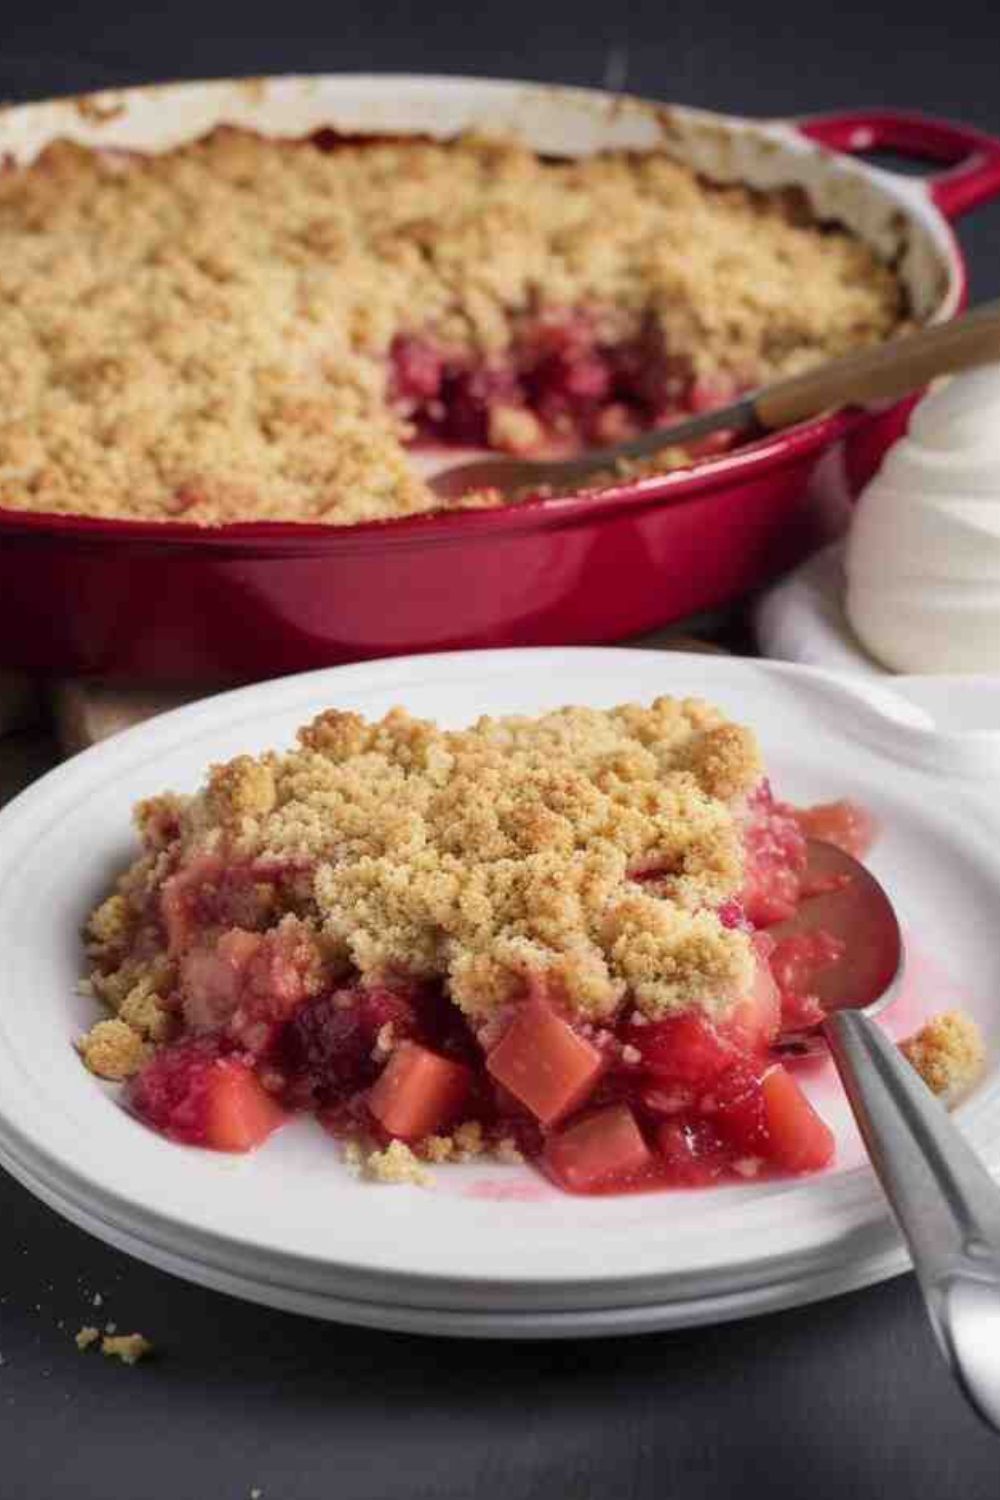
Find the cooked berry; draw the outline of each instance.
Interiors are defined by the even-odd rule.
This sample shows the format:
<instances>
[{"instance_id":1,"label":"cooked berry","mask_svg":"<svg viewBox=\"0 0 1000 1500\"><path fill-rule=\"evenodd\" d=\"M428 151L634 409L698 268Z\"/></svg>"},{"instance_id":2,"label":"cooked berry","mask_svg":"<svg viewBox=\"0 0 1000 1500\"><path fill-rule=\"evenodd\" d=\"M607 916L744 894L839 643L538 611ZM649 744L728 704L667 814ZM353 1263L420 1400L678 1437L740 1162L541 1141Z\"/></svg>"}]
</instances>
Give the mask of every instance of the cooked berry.
<instances>
[{"instance_id":1,"label":"cooked berry","mask_svg":"<svg viewBox=\"0 0 1000 1500\"><path fill-rule=\"evenodd\" d=\"M258 1145L286 1119L282 1110L261 1084L247 1058L225 1053L214 1039L181 1042L162 1048L129 1083L126 1096L133 1111L149 1125L177 1141L228 1151L246 1151Z\"/></svg>"}]
</instances>

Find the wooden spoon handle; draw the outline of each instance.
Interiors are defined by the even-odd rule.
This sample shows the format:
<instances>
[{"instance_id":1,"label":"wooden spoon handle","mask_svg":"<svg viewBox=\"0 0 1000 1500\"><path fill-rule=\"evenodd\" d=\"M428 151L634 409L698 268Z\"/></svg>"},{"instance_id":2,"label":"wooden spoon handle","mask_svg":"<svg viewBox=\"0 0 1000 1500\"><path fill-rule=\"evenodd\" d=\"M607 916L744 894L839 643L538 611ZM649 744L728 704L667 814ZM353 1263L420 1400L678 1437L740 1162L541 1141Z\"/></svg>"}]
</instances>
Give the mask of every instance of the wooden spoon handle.
<instances>
[{"instance_id":1,"label":"wooden spoon handle","mask_svg":"<svg viewBox=\"0 0 1000 1500\"><path fill-rule=\"evenodd\" d=\"M767 387L754 396L753 403L758 421L767 430L782 428L834 408L897 399L940 377L1000 359L1000 302L987 303L969 314L861 351Z\"/></svg>"}]
</instances>

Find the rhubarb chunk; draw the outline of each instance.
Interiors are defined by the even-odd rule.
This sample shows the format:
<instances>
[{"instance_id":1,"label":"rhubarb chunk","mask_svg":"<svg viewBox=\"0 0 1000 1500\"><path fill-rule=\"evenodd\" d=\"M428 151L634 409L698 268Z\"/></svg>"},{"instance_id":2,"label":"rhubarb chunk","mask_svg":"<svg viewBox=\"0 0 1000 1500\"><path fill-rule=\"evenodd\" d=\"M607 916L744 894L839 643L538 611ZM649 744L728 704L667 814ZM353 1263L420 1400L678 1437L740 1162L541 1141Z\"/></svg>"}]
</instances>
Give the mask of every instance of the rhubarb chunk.
<instances>
[{"instance_id":1,"label":"rhubarb chunk","mask_svg":"<svg viewBox=\"0 0 1000 1500\"><path fill-rule=\"evenodd\" d=\"M589 1095L602 1069L602 1060L598 1050L542 1000L531 1000L521 1008L501 1039L488 1056L487 1067L491 1075L534 1114L542 1124L550 1125L580 1105Z\"/></svg>"},{"instance_id":2,"label":"rhubarb chunk","mask_svg":"<svg viewBox=\"0 0 1000 1500\"><path fill-rule=\"evenodd\" d=\"M370 1091L367 1104L372 1114L389 1134L404 1139L415 1139L438 1132L456 1120L468 1098L471 1082L470 1069L408 1040L399 1045Z\"/></svg>"},{"instance_id":3,"label":"rhubarb chunk","mask_svg":"<svg viewBox=\"0 0 1000 1500\"><path fill-rule=\"evenodd\" d=\"M824 1121L820 1118L795 1080L783 1066L778 1063L766 1073L762 1082L762 1088L770 1159L786 1171L801 1172L815 1171L827 1165L833 1157L835 1146L834 1136Z\"/></svg>"},{"instance_id":4,"label":"rhubarb chunk","mask_svg":"<svg viewBox=\"0 0 1000 1500\"><path fill-rule=\"evenodd\" d=\"M265 1090L248 1062L237 1056L221 1056L214 1041L187 1041L163 1049L131 1080L125 1097L137 1115L158 1130L176 1140L228 1152L243 1152L253 1149L287 1119L286 1113Z\"/></svg>"},{"instance_id":5,"label":"rhubarb chunk","mask_svg":"<svg viewBox=\"0 0 1000 1500\"><path fill-rule=\"evenodd\" d=\"M549 1139L546 1145L544 1158L552 1174L561 1185L573 1192L584 1193L626 1188L635 1184L654 1163L654 1158L641 1133L630 1109L624 1105L612 1105L590 1114Z\"/></svg>"}]
</instances>

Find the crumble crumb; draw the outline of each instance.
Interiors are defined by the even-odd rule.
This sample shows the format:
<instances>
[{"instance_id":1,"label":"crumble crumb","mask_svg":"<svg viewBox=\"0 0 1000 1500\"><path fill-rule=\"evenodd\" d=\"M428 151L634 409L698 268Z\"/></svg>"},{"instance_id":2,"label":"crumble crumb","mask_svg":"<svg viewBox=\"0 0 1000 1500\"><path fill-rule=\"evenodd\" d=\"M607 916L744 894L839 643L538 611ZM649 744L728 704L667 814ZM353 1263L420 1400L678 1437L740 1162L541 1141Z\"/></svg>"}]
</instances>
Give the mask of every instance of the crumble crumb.
<instances>
[{"instance_id":1,"label":"crumble crumb","mask_svg":"<svg viewBox=\"0 0 1000 1500\"><path fill-rule=\"evenodd\" d=\"M89 930L93 941L100 945L111 945L128 937L130 923L130 915L128 902L124 893L116 892L111 895L92 913L89 923Z\"/></svg>"},{"instance_id":2,"label":"crumble crumb","mask_svg":"<svg viewBox=\"0 0 1000 1500\"><path fill-rule=\"evenodd\" d=\"M238 828L243 820L266 815L275 806L276 794L273 771L266 760L256 760L245 753L228 762L214 766L210 772L207 798L220 822L229 823Z\"/></svg>"},{"instance_id":3,"label":"crumble crumb","mask_svg":"<svg viewBox=\"0 0 1000 1500\"><path fill-rule=\"evenodd\" d=\"M149 976L144 976L130 989L121 1003L118 1013L120 1018L144 1039L155 1042L164 1041L169 1034L173 1022L162 1000L153 987Z\"/></svg>"},{"instance_id":4,"label":"crumble crumb","mask_svg":"<svg viewBox=\"0 0 1000 1500\"><path fill-rule=\"evenodd\" d=\"M359 1178L364 1175L365 1152L360 1142L354 1138L344 1142L342 1146L342 1158L345 1168L352 1177Z\"/></svg>"},{"instance_id":5,"label":"crumble crumb","mask_svg":"<svg viewBox=\"0 0 1000 1500\"><path fill-rule=\"evenodd\" d=\"M473 1120L461 1124L449 1135L437 1135L426 1137L416 1144L415 1151L421 1158L437 1164L448 1162L463 1163L489 1156L498 1161L508 1164L517 1164L525 1159L511 1137L504 1137L497 1140L488 1140L480 1122Z\"/></svg>"},{"instance_id":6,"label":"crumble crumb","mask_svg":"<svg viewBox=\"0 0 1000 1500\"><path fill-rule=\"evenodd\" d=\"M101 1351L105 1356L117 1358L126 1365L133 1365L152 1354L154 1345L139 1332L125 1335L116 1335L106 1334L101 1340Z\"/></svg>"},{"instance_id":7,"label":"crumble crumb","mask_svg":"<svg viewBox=\"0 0 1000 1500\"><path fill-rule=\"evenodd\" d=\"M109 1081L122 1081L137 1072L148 1056L148 1049L140 1034L124 1021L117 1018L98 1021L80 1041L78 1046L85 1065L96 1075Z\"/></svg>"},{"instance_id":8,"label":"crumble crumb","mask_svg":"<svg viewBox=\"0 0 1000 1500\"><path fill-rule=\"evenodd\" d=\"M386 1184L400 1185L405 1184L426 1187L433 1185L433 1176L407 1145L395 1138L382 1150L371 1151L363 1157L363 1173L371 1180Z\"/></svg>"},{"instance_id":9,"label":"crumble crumb","mask_svg":"<svg viewBox=\"0 0 1000 1500\"><path fill-rule=\"evenodd\" d=\"M485 1144L483 1130L481 1123L475 1119L458 1125L453 1134L457 1160L462 1161L472 1160L482 1155L485 1149Z\"/></svg>"},{"instance_id":10,"label":"crumble crumb","mask_svg":"<svg viewBox=\"0 0 1000 1500\"><path fill-rule=\"evenodd\" d=\"M493 1154L498 1162L510 1165L522 1164L524 1160L523 1154L512 1138L504 1137L496 1143Z\"/></svg>"},{"instance_id":11,"label":"crumble crumb","mask_svg":"<svg viewBox=\"0 0 1000 1500\"><path fill-rule=\"evenodd\" d=\"M900 1042L900 1049L931 1090L949 1104L956 1102L977 1082L985 1066L985 1046L979 1026L969 1015L960 1011L950 1011L934 1017L924 1024L916 1034Z\"/></svg>"},{"instance_id":12,"label":"crumble crumb","mask_svg":"<svg viewBox=\"0 0 1000 1500\"><path fill-rule=\"evenodd\" d=\"M356 1139L345 1141L342 1148L342 1158L346 1168L352 1176L386 1184L432 1187L433 1175L409 1146L395 1138L383 1149L373 1148L370 1142L366 1144ZM449 1152L431 1159L439 1161L449 1159Z\"/></svg>"},{"instance_id":13,"label":"crumble crumb","mask_svg":"<svg viewBox=\"0 0 1000 1500\"><path fill-rule=\"evenodd\" d=\"M542 440L543 434L540 422L531 412L514 406L492 408L488 420L488 441L490 447L514 453L530 452Z\"/></svg>"},{"instance_id":14,"label":"crumble crumb","mask_svg":"<svg viewBox=\"0 0 1000 1500\"><path fill-rule=\"evenodd\" d=\"M101 1339L101 1334L98 1328L91 1325L87 1325L79 1329L75 1336L75 1342L78 1349L84 1351L96 1343Z\"/></svg>"},{"instance_id":15,"label":"crumble crumb","mask_svg":"<svg viewBox=\"0 0 1000 1500\"><path fill-rule=\"evenodd\" d=\"M437 1165L453 1160L455 1155L455 1142L452 1136L433 1135L426 1137L418 1143L417 1152L420 1157Z\"/></svg>"}]
</instances>

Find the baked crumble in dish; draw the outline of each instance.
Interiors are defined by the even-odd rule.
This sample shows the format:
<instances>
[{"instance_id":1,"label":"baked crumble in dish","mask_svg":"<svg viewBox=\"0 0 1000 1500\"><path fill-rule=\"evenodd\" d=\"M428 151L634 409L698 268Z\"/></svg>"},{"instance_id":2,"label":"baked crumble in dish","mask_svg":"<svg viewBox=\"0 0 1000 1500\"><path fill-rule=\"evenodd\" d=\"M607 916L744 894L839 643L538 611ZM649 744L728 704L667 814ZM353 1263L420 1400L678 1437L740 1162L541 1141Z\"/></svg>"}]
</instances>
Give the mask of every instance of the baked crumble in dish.
<instances>
[{"instance_id":1,"label":"baked crumble in dish","mask_svg":"<svg viewBox=\"0 0 1000 1500\"><path fill-rule=\"evenodd\" d=\"M752 734L703 702L660 697L648 707L566 708L534 718L483 718L468 730L446 731L396 708L377 723L331 709L300 731L296 749L217 765L194 797L156 796L136 809L144 851L89 920L90 989L113 1012L80 1042L83 1059L100 1076L123 1081L125 1102L146 1123L178 1141L235 1151L252 1149L293 1114L307 1112L344 1143L348 1159L387 1181L418 1181L429 1163L487 1155L533 1162L569 1192L600 1193L818 1170L833 1157L834 1137L771 1047L778 1031L816 1019L809 977L840 953L821 933L775 940L768 929L793 913L804 894L806 833L864 852L873 832L870 818L846 802L800 812L774 799ZM949 1087L982 1065L976 1034L954 1017L922 1050Z\"/></svg>"},{"instance_id":2,"label":"baked crumble in dish","mask_svg":"<svg viewBox=\"0 0 1000 1500\"><path fill-rule=\"evenodd\" d=\"M749 388L893 335L908 313L895 270L844 228L816 222L800 190L759 191L707 182L665 153L612 152L574 161L546 159L516 144L470 136L440 144L417 138L356 140L325 133L293 142L226 128L157 156L51 144L31 166L0 173L0 505L10 509L217 525L252 520L348 524L441 509L407 452L414 447L489 448L521 454L566 454L724 403ZM700 453L672 450L656 462L660 470L692 463ZM500 503L495 493L464 496L463 507Z\"/></svg>"}]
</instances>

